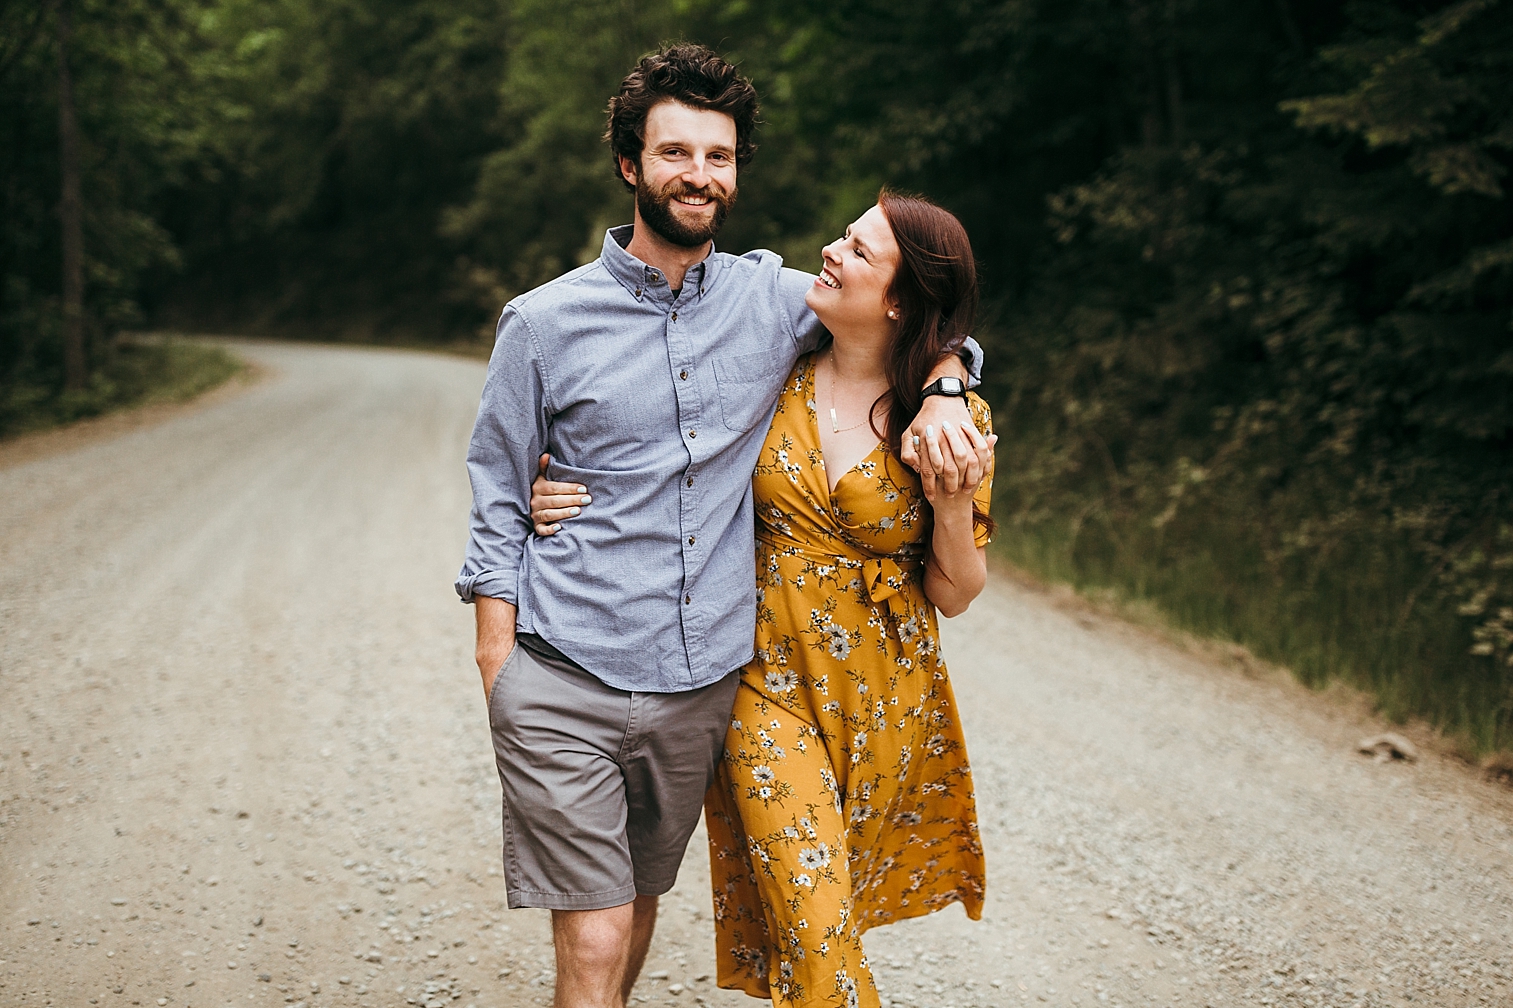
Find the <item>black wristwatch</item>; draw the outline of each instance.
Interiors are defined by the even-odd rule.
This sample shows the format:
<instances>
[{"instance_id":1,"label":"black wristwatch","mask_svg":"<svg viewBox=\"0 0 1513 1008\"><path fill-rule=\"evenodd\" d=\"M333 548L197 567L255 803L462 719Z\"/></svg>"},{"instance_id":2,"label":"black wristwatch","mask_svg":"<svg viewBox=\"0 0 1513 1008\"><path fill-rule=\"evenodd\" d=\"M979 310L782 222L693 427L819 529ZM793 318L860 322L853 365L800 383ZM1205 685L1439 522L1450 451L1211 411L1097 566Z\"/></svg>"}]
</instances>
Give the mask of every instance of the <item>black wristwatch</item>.
<instances>
[{"instance_id":1,"label":"black wristwatch","mask_svg":"<svg viewBox=\"0 0 1513 1008\"><path fill-rule=\"evenodd\" d=\"M960 379L953 377L941 377L925 387L922 391L922 399L934 395L952 396L965 398L967 393L966 387Z\"/></svg>"}]
</instances>

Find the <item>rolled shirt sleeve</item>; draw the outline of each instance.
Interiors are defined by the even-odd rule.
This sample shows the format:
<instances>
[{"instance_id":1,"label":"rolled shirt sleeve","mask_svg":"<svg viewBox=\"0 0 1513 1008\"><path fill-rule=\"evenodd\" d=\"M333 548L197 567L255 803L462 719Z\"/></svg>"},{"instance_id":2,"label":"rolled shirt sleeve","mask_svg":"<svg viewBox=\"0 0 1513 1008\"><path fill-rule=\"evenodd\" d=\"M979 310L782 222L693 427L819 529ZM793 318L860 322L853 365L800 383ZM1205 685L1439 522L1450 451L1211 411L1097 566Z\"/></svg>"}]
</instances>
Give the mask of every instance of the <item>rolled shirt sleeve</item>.
<instances>
[{"instance_id":1,"label":"rolled shirt sleeve","mask_svg":"<svg viewBox=\"0 0 1513 1008\"><path fill-rule=\"evenodd\" d=\"M968 373L967 387L974 388L981 384L981 373L984 361L984 355L981 347L973 337L967 337L958 348L958 352Z\"/></svg>"},{"instance_id":2,"label":"rolled shirt sleeve","mask_svg":"<svg viewBox=\"0 0 1513 1008\"><path fill-rule=\"evenodd\" d=\"M517 603L517 584L525 543L534 532L529 513L529 491L538 469L537 460L548 442L548 414L539 348L526 320L512 304L504 309L496 330L496 340L467 457L473 496L469 542L455 588L462 602L472 602L476 594Z\"/></svg>"}]
</instances>

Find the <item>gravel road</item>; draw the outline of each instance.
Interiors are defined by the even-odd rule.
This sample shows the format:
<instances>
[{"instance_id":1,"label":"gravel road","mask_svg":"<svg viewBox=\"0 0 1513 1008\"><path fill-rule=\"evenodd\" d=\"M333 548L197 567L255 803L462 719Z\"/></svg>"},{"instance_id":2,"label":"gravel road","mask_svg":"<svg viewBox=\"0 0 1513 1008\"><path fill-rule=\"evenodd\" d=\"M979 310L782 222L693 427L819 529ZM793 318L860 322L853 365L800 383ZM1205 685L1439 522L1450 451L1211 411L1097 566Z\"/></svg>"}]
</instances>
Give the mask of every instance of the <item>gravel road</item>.
<instances>
[{"instance_id":1,"label":"gravel road","mask_svg":"<svg viewBox=\"0 0 1513 1008\"><path fill-rule=\"evenodd\" d=\"M248 343L234 347L267 371L263 381L159 422L0 469L0 1005L508 1007L548 1003L552 964L545 912L504 910L498 798L481 691L471 661L471 613L451 593L470 502L462 458L484 372L479 362L404 352ZM1353 752L1355 740L1380 727L1362 708L1184 648L998 575L969 613L946 624L944 644L964 710L988 856L990 898L983 922L968 922L958 909L872 933L867 940L887 1003L925 1008L1021 1005L1511 1005L1513 994L1513 792L1432 751L1416 764L1374 762ZM638 1003L757 1004L713 987L707 868L700 834L668 899Z\"/></svg>"}]
</instances>

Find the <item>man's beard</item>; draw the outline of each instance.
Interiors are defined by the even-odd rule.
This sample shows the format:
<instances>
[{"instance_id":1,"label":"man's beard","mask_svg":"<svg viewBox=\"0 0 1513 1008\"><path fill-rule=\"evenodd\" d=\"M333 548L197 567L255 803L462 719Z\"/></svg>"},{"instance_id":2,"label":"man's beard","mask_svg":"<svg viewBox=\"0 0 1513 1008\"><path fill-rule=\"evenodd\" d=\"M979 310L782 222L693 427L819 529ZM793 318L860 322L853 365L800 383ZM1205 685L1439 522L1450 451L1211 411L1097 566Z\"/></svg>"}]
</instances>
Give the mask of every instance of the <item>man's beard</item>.
<instances>
[{"instance_id":1,"label":"man's beard","mask_svg":"<svg viewBox=\"0 0 1513 1008\"><path fill-rule=\"evenodd\" d=\"M727 191L712 183L700 189L681 182L673 182L660 191L652 190L644 178L638 181L636 192L637 205L642 221L653 231L671 244L688 248L695 248L712 240L722 226L737 195L737 189ZM686 224L675 216L672 208L673 198L678 195L698 195L708 197L715 207L712 215L704 223Z\"/></svg>"}]
</instances>

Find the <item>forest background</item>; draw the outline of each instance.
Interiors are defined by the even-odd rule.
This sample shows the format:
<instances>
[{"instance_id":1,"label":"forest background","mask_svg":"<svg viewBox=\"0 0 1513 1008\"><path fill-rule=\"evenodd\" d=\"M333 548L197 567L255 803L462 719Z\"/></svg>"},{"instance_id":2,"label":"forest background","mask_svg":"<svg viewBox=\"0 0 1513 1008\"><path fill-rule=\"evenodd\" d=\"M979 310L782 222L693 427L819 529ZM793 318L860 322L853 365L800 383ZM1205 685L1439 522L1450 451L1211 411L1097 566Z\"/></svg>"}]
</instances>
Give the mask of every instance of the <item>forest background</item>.
<instances>
[{"instance_id":1,"label":"forest background","mask_svg":"<svg viewBox=\"0 0 1513 1008\"><path fill-rule=\"evenodd\" d=\"M987 299L988 396L1000 431L996 509L1006 556L1038 574L1156 604L1180 626L1233 639L1318 685L1339 678L1372 691L1390 716L1425 716L1475 752L1513 748L1513 214L1506 181L1513 154L1513 0L945 0L941 2L728 0L4 0L0 11L0 434L91 414L139 393L172 356L120 335L150 328L376 342L485 343L505 300L595 256L603 230L631 213L599 138L606 99L638 55L669 39L704 41L739 62L763 94L765 126L719 246L732 252L767 246L812 271L820 248L889 183L928 194L959 213L974 237Z\"/></svg>"}]
</instances>

